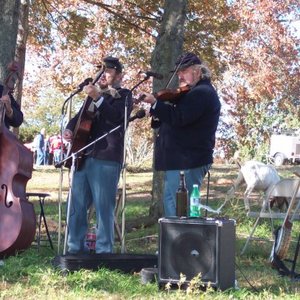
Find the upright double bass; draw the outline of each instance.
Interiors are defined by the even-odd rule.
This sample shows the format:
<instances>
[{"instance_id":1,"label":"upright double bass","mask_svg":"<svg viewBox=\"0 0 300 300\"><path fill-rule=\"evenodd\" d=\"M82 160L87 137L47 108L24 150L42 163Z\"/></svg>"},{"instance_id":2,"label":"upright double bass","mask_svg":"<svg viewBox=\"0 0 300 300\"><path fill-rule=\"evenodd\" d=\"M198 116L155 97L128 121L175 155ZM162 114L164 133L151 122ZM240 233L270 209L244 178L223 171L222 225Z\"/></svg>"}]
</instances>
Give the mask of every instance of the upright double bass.
<instances>
[{"instance_id":1,"label":"upright double bass","mask_svg":"<svg viewBox=\"0 0 300 300\"><path fill-rule=\"evenodd\" d=\"M0 258L15 254L17 251L26 249L30 246L35 236L36 220L33 204L26 200L26 185L32 174L33 166L33 154L18 140L14 134L7 129L4 122L5 114L5 105L0 101ZM14 78L17 72L16 65L12 64L9 70L9 74L5 81L3 90L0 96L12 93L14 82Z\"/></svg>"}]
</instances>

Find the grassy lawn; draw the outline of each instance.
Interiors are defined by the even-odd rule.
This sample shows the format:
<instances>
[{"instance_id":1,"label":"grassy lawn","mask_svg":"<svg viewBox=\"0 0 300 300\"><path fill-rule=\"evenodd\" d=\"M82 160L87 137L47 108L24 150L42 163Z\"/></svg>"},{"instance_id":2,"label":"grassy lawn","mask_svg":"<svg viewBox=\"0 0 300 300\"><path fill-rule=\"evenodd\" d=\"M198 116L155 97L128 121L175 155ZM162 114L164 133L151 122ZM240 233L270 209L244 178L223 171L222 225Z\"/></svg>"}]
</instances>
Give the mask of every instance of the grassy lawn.
<instances>
[{"instance_id":1,"label":"grassy lawn","mask_svg":"<svg viewBox=\"0 0 300 300\"><path fill-rule=\"evenodd\" d=\"M97 271L82 270L66 274L54 268L51 262L54 257L62 254L65 213L65 206L68 190L68 175L66 169L62 173L52 167L41 167L33 171L33 176L27 185L27 192L42 192L49 193L50 197L45 201L45 212L55 250L51 250L47 241L42 241L42 246L38 251L35 242L29 249L15 256L4 259L0 271L0 299L16 299L21 297L25 299L141 299L300 299L299 293L300 283L288 277L282 277L270 266L269 257L272 246L272 232L269 219L262 220L255 233L260 239L251 242L243 255L240 254L255 220L246 216L245 210L242 198L245 187L241 188L235 195L234 199L227 203L222 210L221 216L232 218L236 221L236 272L237 288L222 292L209 289L205 291L195 290L159 290L156 283L144 285L140 283L140 274L124 274L118 271L113 271L102 268ZM148 215L151 202L151 194L152 172L146 172L132 173L127 171L126 182L126 221L129 222ZM211 207L216 209L224 202L226 193L238 173L238 169L232 165L216 165L211 170L210 190L207 204ZM126 234L125 244L127 253L136 253L155 254L158 248L158 223L148 227L134 228ZM289 248L289 257L293 258L297 236L299 232L299 222L294 222L292 234L293 240ZM281 176L290 178L294 177L293 172L300 169L295 166L285 166L278 169ZM59 215L59 206L62 212L62 223L60 249L58 249ZM251 203L258 206L259 194L252 194ZM201 190L202 202L206 201L206 181ZM37 215L39 212L38 199L32 199ZM120 242L116 239L116 253L120 252ZM300 273L299 258L295 270ZM59 192L60 182L62 187L62 198ZM45 237L45 229L42 228L43 240ZM283 221L276 221L275 225L279 225ZM215 217L211 212L208 216Z\"/></svg>"}]
</instances>

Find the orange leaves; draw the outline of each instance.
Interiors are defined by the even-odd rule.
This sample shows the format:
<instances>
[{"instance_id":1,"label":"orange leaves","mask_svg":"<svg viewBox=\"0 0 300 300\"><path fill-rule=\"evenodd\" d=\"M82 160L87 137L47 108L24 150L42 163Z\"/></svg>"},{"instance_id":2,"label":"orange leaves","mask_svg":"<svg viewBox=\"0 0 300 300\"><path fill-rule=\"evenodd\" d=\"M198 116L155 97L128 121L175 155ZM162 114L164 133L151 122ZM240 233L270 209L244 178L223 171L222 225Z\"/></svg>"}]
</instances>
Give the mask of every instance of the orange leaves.
<instances>
[{"instance_id":1,"label":"orange leaves","mask_svg":"<svg viewBox=\"0 0 300 300\"><path fill-rule=\"evenodd\" d=\"M267 136L266 132L272 128L272 122L286 113L290 120L298 118L296 101L300 96L300 91L299 87L300 77L299 71L300 67L299 49L297 49L300 40L290 34L291 28L289 20L297 12L291 8L299 7L299 0L236 0L232 6L231 16L239 25L235 31L229 34L226 45L220 49L225 53L222 57L227 66L221 92L225 102L229 104L231 109L229 112L235 121L235 129L238 144L249 143L258 147L257 141L264 142ZM251 142L250 130L257 133Z\"/></svg>"}]
</instances>

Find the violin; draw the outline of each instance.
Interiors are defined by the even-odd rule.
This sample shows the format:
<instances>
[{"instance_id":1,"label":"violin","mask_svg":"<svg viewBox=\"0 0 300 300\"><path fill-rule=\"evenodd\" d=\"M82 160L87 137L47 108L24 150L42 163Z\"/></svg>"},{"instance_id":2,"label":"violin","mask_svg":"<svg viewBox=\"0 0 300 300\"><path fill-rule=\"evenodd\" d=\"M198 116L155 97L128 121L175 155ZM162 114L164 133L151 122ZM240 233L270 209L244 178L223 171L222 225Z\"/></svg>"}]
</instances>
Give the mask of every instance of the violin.
<instances>
[{"instance_id":1,"label":"violin","mask_svg":"<svg viewBox=\"0 0 300 300\"><path fill-rule=\"evenodd\" d=\"M186 86L179 87L175 89L171 89L169 88L163 89L152 95L158 100L161 101L177 102L180 98L181 97L190 91L191 87L188 85L184 85ZM144 94L143 94L134 102L137 103L142 102L146 95Z\"/></svg>"},{"instance_id":2,"label":"violin","mask_svg":"<svg viewBox=\"0 0 300 300\"><path fill-rule=\"evenodd\" d=\"M172 75L169 79L167 83L165 88L156 93L152 95L158 100L163 101L175 102L178 100L184 95L192 88L191 86L187 84L174 89L167 88L175 77L175 73L176 75L178 70L182 63L182 59L181 61L176 67ZM146 96L147 95L141 95L135 103L138 103L143 100Z\"/></svg>"},{"instance_id":3,"label":"violin","mask_svg":"<svg viewBox=\"0 0 300 300\"><path fill-rule=\"evenodd\" d=\"M157 100L164 101L177 101L180 97L184 95L190 90L190 86L186 85L185 86L179 87L175 89L168 89L170 88L160 90L160 91L154 94L154 96Z\"/></svg>"}]
</instances>

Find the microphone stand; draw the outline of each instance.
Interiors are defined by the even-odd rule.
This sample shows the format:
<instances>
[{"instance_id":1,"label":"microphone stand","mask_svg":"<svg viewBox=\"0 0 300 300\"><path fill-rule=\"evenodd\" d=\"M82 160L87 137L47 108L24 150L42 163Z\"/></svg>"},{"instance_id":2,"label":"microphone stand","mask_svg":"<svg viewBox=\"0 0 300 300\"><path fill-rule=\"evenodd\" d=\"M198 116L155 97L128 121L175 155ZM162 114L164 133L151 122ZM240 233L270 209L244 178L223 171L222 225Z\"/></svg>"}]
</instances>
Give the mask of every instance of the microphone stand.
<instances>
[{"instance_id":1,"label":"microphone stand","mask_svg":"<svg viewBox=\"0 0 300 300\"><path fill-rule=\"evenodd\" d=\"M126 165L125 161L126 157L126 145L125 141L126 129L129 122L134 120L134 118L128 120L127 116L128 110L128 97L132 92L134 90L141 84L150 78L150 76L146 76L145 78L133 87L127 95L125 99L124 118L124 123L117 126L95 140L80 149L76 152L63 159L54 166L62 168L64 162L72 158L72 162L70 170L70 182L69 187L70 185L67 202L68 204L66 220L65 236L63 254L66 254L67 241L68 235L68 230L70 214L71 202L72 190L73 178L75 170L77 156L83 151L108 135L113 132L124 126L124 141L123 160L123 164L122 168L123 172L122 204L122 240L121 244L122 244L121 250L124 254L125 248L125 212L126 182L125 175L126 175L124 170L126 170L125 165ZM63 109L64 112L64 105L75 95L81 91L77 90L64 102ZM60 228L61 228L61 223L59 224ZM60 202L60 208L61 206L61 200ZM61 221L61 215L60 217L60 223ZM60 249L60 243L58 247ZM59 211L61 212L61 207ZM61 136L62 138L62 131Z\"/></svg>"},{"instance_id":2,"label":"microphone stand","mask_svg":"<svg viewBox=\"0 0 300 300\"><path fill-rule=\"evenodd\" d=\"M126 192L126 156L127 134L127 127L128 123L127 119L128 107L128 96L139 86L150 78L151 77L147 75L147 76L135 85L130 91L127 95L125 99L124 118L124 137L123 158L123 165L121 170L122 174L122 196L121 217L121 253L125 253L126 249L125 248L125 216Z\"/></svg>"},{"instance_id":3,"label":"microphone stand","mask_svg":"<svg viewBox=\"0 0 300 300\"><path fill-rule=\"evenodd\" d=\"M59 209L58 216L59 217L58 224L58 242L57 249L58 255L60 252L61 237L62 217L62 194L63 174L63 168L61 164L60 167L59 185L58 198L58 211ZM65 117L65 107L68 102L77 94L83 90L83 89L84 88L80 87L70 95L64 102L62 108L61 114L60 133L61 144L60 149L60 160L64 159L63 158L63 148L64 148L62 136L63 132L63 121ZM72 161L73 163L73 159L72 157Z\"/></svg>"}]
</instances>

